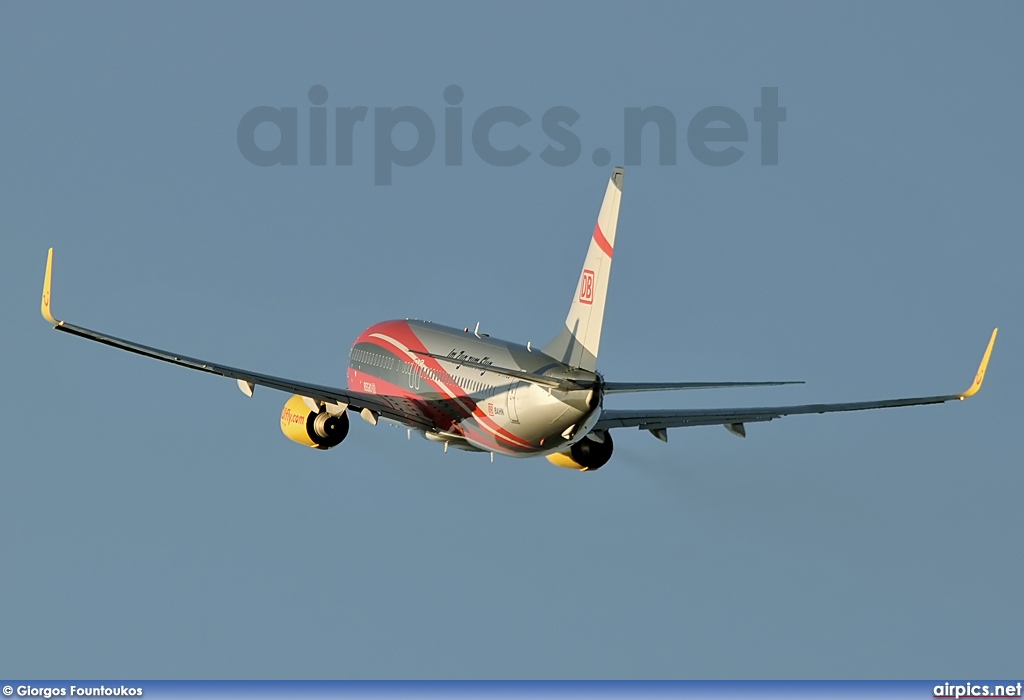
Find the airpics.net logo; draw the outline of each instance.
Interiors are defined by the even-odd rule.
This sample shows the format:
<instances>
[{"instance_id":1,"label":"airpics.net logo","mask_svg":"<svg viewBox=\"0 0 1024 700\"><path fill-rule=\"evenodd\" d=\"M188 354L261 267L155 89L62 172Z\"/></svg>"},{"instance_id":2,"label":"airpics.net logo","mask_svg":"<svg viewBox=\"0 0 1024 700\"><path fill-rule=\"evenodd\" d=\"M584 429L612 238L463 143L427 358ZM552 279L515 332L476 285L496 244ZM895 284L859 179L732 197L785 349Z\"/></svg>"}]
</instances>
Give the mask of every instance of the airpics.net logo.
<instances>
[{"instance_id":1,"label":"airpics.net logo","mask_svg":"<svg viewBox=\"0 0 1024 700\"><path fill-rule=\"evenodd\" d=\"M955 700L980 698L995 699L1021 698L1022 682L1013 683L993 684L968 682L964 683L953 683L947 682L933 687L933 698L942 700L949 699Z\"/></svg>"},{"instance_id":2,"label":"airpics.net logo","mask_svg":"<svg viewBox=\"0 0 1024 700\"><path fill-rule=\"evenodd\" d=\"M360 166L355 156L357 140L371 139L375 185L392 185L395 167L411 168L427 161L439 145L445 166L464 165L466 139L475 157L487 165L506 167L521 165L535 156L548 166L563 167L576 163L584 153L584 144L572 128L583 118L577 110L563 105L547 108L537 121L526 110L510 105L495 106L477 112L463 108L465 93L459 85L449 85L442 93L443 102L429 110L414 106L373 107L357 106L327 107L329 92L322 84L308 88L309 105L302 110L303 129L308 135L308 151L300 141L300 107L257 106L245 112L237 126L237 145L242 156L251 164L264 167L299 165L301 150L305 165L327 166L329 133L333 136L333 166ZM721 105L701 108L684 123L664 106L624 107L622 113L622 163L628 166L641 165L644 139L657 138L657 156L659 165L677 165L679 151L678 142L685 134L686 149L699 164L715 167L732 166L747 154L744 146L749 140L748 117L758 125L760 165L773 166L779 163L779 125L786 120L786 108L778 105L778 87L761 87L759 105L741 111ZM602 146L590 151L591 161L598 166L608 166L614 151ZM538 126L548 144L538 152L529 151L522 143L536 138ZM433 117L440 115L440 128Z\"/></svg>"}]
</instances>

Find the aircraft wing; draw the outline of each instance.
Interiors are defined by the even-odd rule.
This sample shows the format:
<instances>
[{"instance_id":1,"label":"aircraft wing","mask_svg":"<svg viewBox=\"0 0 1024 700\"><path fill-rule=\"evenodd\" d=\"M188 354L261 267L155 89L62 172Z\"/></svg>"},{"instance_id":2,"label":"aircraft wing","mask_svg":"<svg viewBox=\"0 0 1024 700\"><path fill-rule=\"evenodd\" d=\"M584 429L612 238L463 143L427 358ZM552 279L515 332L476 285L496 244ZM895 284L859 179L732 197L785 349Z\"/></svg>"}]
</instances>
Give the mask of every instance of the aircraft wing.
<instances>
[{"instance_id":1,"label":"aircraft wing","mask_svg":"<svg viewBox=\"0 0 1024 700\"><path fill-rule=\"evenodd\" d=\"M57 330L141 355L192 369L236 380L244 393L251 396L255 386L263 386L288 393L297 394L327 405L328 410L346 408L357 411L368 409L377 414L412 427L423 428L433 428L433 424L409 402L404 400L345 389L336 388L287 379L236 368L159 349L122 339L55 319L51 310L52 301L51 292L53 251L51 247L48 257L41 307L42 316Z\"/></svg>"},{"instance_id":2,"label":"aircraft wing","mask_svg":"<svg viewBox=\"0 0 1024 700\"><path fill-rule=\"evenodd\" d=\"M706 425L724 425L737 434L744 435L743 423L768 421L788 415L852 411L942 403L954 400L962 400L974 395L981 387L997 334L998 329L994 329L972 385L964 393L935 396L855 402L768 407L697 409L604 410L594 429L599 430L624 427L635 427L653 432L657 437L664 439L664 431L669 428Z\"/></svg>"}]
</instances>

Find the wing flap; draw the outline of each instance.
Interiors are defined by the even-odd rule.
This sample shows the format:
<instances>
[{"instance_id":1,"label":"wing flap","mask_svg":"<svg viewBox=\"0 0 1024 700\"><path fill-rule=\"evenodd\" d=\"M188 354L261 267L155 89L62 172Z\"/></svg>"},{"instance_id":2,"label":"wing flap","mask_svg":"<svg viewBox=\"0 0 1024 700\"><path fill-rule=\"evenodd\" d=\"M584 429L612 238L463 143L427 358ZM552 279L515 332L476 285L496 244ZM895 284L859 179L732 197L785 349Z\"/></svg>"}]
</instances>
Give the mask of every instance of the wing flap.
<instances>
[{"instance_id":1,"label":"wing flap","mask_svg":"<svg viewBox=\"0 0 1024 700\"><path fill-rule=\"evenodd\" d=\"M704 425L724 425L740 423L765 422L789 415L851 411L933 404L959 399L960 395L943 396L845 403L801 405L776 407L671 410L605 410L595 429L618 427L637 427L646 430Z\"/></svg>"}]
</instances>

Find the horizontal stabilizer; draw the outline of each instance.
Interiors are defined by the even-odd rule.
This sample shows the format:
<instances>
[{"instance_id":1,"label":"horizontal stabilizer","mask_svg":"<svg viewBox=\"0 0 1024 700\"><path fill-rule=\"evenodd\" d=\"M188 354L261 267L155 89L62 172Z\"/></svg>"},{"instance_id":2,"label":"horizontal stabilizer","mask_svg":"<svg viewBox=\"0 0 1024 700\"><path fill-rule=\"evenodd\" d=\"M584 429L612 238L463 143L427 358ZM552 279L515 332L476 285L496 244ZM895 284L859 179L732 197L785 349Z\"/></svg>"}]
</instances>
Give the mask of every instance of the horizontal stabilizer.
<instances>
[{"instance_id":1,"label":"horizontal stabilizer","mask_svg":"<svg viewBox=\"0 0 1024 700\"><path fill-rule=\"evenodd\" d=\"M775 386L804 384L804 381L769 381L765 382L651 382L647 383L641 382L605 382L603 386L605 394L661 391L670 390L710 389L725 388Z\"/></svg>"}]
</instances>

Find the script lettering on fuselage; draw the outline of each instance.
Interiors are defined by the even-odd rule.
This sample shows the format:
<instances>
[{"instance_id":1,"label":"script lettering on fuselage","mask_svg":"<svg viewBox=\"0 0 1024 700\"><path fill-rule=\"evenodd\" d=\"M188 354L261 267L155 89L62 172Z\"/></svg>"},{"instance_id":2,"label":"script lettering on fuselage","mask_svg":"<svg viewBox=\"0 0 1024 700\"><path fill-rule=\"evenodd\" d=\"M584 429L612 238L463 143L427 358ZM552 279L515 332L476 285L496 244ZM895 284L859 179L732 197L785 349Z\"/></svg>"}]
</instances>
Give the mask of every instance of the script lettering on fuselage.
<instances>
[{"instance_id":1,"label":"script lettering on fuselage","mask_svg":"<svg viewBox=\"0 0 1024 700\"><path fill-rule=\"evenodd\" d=\"M463 361L473 362L478 364L493 365L493 363L488 356L481 358L472 356L464 351L456 349L454 349L447 354L448 358L456 362Z\"/></svg>"}]
</instances>

